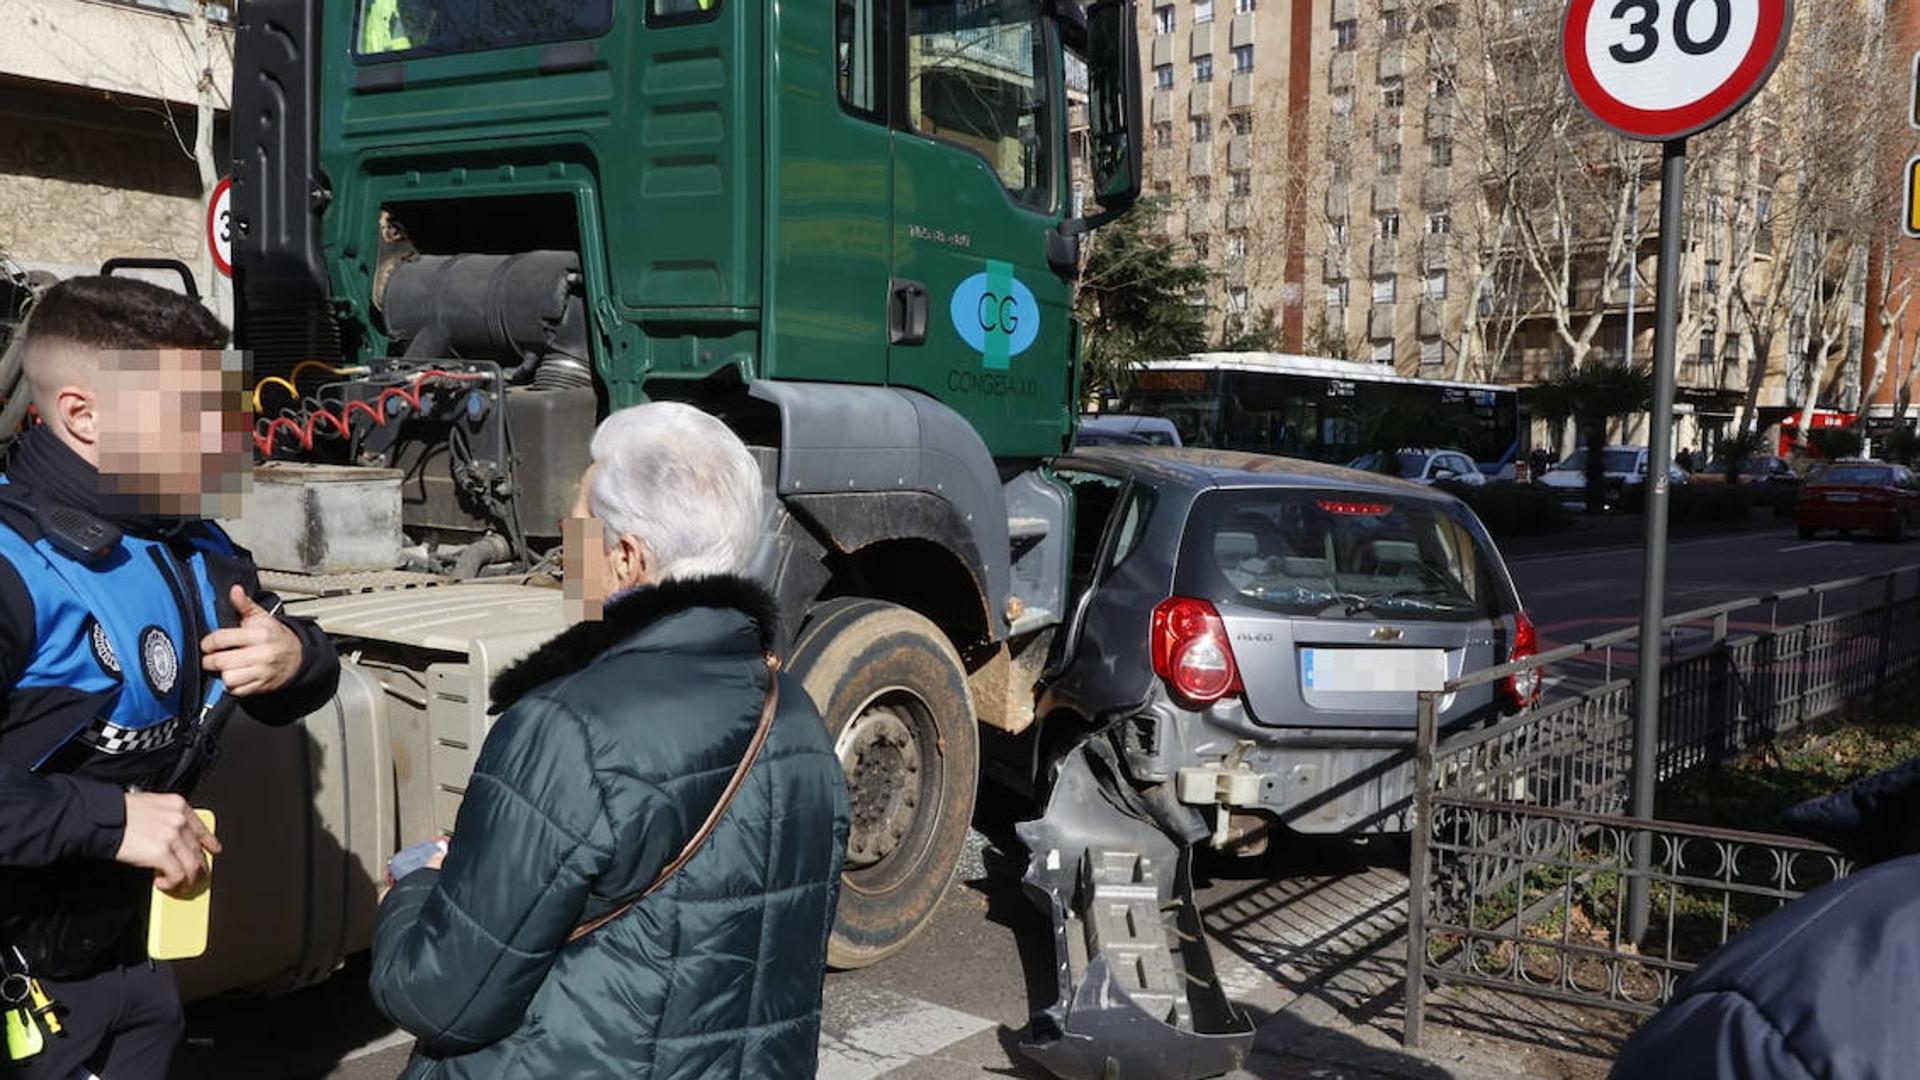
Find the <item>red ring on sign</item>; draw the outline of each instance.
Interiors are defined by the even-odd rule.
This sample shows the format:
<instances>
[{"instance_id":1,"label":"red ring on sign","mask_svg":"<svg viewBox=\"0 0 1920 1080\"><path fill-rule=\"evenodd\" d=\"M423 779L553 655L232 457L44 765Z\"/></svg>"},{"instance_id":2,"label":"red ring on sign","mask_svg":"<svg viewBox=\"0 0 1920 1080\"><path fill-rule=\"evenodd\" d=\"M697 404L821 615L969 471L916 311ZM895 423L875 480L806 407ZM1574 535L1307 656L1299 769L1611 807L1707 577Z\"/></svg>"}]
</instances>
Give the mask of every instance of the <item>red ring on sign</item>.
<instances>
[{"instance_id":1,"label":"red ring on sign","mask_svg":"<svg viewBox=\"0 0 1920 1080\"><path fill-rule=\"evenodd\" d=\"M1587 62L1585 43L1587 26L1600 0L1576 0L1568 8L1563 24L1561 49L1564 69L1576 98L1603 124L1631 137L1657 142L1686 137L1714 125L1744 104L1763 85L1785 47L1791 12L1789 0L1759 0L1759 18L1754 38L1745 57L1724 82L1694 103L1667 110L1643 110L1622 102L1603 87Z\"/></svg>"},{"instance_id":2,"label":"red ring on sign","mask_svg":"<svg viewBox=\"0 0 1920 1080\"><path fill-rule=\"evenodd\" d=\"M206 238L212 260L218 272L227 277L232 277L232 267L229 260L222 258L217 240L218 223L216 214L223 197L231 188L233 181L231 176L219 180L208 202L206 214Z\"/></svg>"}]
</instances>

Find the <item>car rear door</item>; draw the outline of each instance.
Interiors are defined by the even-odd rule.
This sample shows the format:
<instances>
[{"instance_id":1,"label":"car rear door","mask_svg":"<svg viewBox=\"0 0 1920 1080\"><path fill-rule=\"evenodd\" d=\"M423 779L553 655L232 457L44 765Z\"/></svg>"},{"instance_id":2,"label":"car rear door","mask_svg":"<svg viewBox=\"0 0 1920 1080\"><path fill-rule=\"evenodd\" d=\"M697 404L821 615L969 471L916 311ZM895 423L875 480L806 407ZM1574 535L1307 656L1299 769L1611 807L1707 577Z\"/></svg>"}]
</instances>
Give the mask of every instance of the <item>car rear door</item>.
<instances>
[{"instance_id":1,"label":"car rear door","mask_svg":"<svg viewBox=\"0 0 1920 1080\"><path fill-rule=\"evenodd\" d=\"M1415 722L1418 692L1502 661L1511 647L1513 601L1510 582L1477 524L1454 501L1327 490L1253 489L1208 492L1195 501L1176 574L1176 593L1212 600L1225 622L1246 691L1246 705L1257 722L1271 727L1355 729L1406 728ZM1492 704L1492 687L1480 687L1442 700L1442 722L1464 719Z\"/></svg>"}]
</instances>

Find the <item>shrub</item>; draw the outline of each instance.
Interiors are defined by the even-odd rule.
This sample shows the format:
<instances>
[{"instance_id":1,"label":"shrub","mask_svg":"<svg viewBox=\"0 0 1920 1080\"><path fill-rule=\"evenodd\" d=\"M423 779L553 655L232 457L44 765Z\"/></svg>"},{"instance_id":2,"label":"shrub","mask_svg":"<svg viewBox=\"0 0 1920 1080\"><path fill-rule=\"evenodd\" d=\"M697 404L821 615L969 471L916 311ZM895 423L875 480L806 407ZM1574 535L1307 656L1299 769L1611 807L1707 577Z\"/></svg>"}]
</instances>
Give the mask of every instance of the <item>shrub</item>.
<instances>
[{"instance_id":1,"label":"shrub","mask_svg":"<svg viewBox=\"0 0 1920 1080\"><path fill-rule=\"evenodd\" d=\"M1502 482L1454 491L1480 518L1490 532L1500 538L1546 534L1570 528L1571 518L1562 504L1560 495L1546 488Z\"/></svg>"}]
</instances>

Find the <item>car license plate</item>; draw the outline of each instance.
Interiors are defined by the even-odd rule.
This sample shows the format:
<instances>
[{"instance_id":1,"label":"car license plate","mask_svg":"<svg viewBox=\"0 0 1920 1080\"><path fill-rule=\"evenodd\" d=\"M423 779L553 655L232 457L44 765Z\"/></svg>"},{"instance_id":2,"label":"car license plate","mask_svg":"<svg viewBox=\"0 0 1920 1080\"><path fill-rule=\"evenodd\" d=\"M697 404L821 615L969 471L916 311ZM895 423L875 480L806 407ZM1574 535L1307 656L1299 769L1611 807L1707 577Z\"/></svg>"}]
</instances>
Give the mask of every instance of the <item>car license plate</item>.
<instances>
[{"instance_id":1,"label":"car license plate","mask_svg":"<svg viewBox=\"0 0 1920 1080\"><path fill-rule=\"evenodd\" d=\"M1302 648L1302 689L1324 693L1406 693L1441 689L1447 680L1446 652L1439 649L1376 649Z\"/></svg>"},{"instance_id":2,"label":"car license plate","mask_svg":"<svg viewBox=\"0 0 1920 1080\"><path fill-rule=\"evenodd\" d=\"M1850 492L1831 492L1826 495L1827 501L1834 502L1849 503L1858 501L1858 494Z\"/></svg>"}]
</instances>

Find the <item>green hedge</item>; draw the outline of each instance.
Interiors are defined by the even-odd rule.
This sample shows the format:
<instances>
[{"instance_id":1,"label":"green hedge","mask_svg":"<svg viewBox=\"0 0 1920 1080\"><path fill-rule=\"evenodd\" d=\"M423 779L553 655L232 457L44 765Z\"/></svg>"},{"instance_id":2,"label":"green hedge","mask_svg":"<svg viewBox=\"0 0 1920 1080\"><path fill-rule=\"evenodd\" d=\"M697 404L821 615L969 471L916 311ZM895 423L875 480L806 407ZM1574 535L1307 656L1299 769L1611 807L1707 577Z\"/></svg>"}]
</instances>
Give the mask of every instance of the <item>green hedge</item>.
<instances>
[{"instance_id":1,"label":"green hedge","mask_svg":"<svg viewBox=\"0 0 1920 1080\"><path fill-rule=\"evenodd\" d=\"M1773 506L1779 495L1761 491L1769 485L1757 484L1730 485L1714 484L1673 485L1669 490L1669 522L1673 525L1716 524L1739 523L1749 520L1755 506ZM1644 511L1644 490L1637 486L1629 490L1620 507L1624 511L1637 514Z\"/></svg>"},{"instance_id":2,"label":"green hedge","mask_svg":"<svg viewBox=\"0 0 1920 1080\"><path fill-rule=\"evenodd\" d=\"M1561 503L1560 496L1542 487L1501 482L1477 487L1446 487L1473 509L1491 533L1498 537L1530 536L1560 531L1571 527L1572 517Z\"/></svg>"}]
</instances>

